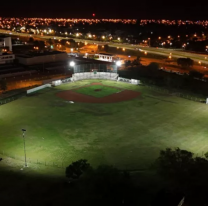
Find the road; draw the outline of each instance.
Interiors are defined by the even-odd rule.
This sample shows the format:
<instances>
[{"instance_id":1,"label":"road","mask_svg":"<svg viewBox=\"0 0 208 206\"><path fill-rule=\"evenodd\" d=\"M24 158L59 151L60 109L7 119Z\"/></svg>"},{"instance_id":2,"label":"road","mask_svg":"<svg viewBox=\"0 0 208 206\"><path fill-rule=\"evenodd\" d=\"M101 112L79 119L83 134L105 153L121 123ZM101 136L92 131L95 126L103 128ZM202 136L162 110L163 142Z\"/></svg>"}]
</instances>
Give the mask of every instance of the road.
<instances>
[{"instance_id":1,"label":"road","mask_svg":"<svg viewBox=\"0 0 208 206\"><path fill-rule=\"evenodd\" d=\"M138 50L138 52L145 52L154 54L158 55L162 55L167 57L171 54L172 57L178 58L182 57L183 58L190 58L197 62L199 62L199 61L204 64L208 64L208 55L195 53L187 52L179 50L169 49L160 48L146 47L141 46L137 45L124 44L120 43L107 42L103 42L91 40L87 40L83 39L73 38L76 42L86 42L90 44L94 44L93 43L101 45L107 44L111 47L117 47L126 49L131 50ZM56 38L57 39L73 39L71 38L66 37L50 36L32 35L25 33L9 32L11 31L0 29L0 33L13 35L18 36L30 37L42 39Z\"/></svg>"}]
</instances>

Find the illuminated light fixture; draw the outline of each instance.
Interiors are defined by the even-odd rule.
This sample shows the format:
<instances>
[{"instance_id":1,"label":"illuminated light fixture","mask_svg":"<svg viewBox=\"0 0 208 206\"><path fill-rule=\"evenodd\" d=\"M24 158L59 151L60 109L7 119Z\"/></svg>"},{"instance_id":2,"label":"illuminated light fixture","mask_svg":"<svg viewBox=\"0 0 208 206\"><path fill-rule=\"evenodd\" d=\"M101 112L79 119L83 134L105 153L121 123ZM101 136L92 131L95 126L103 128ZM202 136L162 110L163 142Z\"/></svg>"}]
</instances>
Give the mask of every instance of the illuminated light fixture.
<instances>
[{"instance_id":1,"label":"illuminated light fixture","mask_svg":"<svg viewBox=\"0 0 208 206\"><path fill-rule=\"evenodd\" d=\"M121 66L121 61L117 61L116 64L117 66Z\"/></svg>"},{"instance_id":2,"label":"illuminated light fixture","mask_svg":"<svg viewBox=\"0 0 208 206\"><path fill-rule=\"evenodd\" d=\"M72 61L68 64L72 67L76 66L75 65L75 63L76 62Z\"/></svg>"}]
</instances>

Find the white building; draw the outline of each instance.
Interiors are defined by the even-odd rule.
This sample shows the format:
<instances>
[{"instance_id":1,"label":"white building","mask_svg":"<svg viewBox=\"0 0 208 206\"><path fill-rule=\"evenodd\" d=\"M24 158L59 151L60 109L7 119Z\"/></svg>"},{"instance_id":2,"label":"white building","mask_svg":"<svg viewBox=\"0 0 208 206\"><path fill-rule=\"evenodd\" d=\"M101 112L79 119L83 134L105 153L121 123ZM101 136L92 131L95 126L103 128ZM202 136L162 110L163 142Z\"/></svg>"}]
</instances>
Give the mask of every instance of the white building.
<instances>
[{"instance_id":1,"label":"white building","mask_svg":"<svg viewBox=\"0 0 208 206\"><path fill-rule=\"evenodd\" d=\"M7 47L9 51L12 51L12 42L11 37L4 36L0 36L0 53L1 51L4 52L5 48L7 51Z\"/></svg>"},{"instance_id":2,"label":"white building","mask_svg":"<svg viewBox=\"0 0 208 206\"><path fill-rule=\"evenodd\" d=\"M11 63L14 61L15 57L15 55L14 54L0 53L0 64Z\"/></svg>"},{"instance_id":3,"label":"white building","mask_svg":"<svg viewBox=\"0 0 208 206\"><path fill-rule=\"evenodd\" d=\"M104 61L113 62L113 55L112 54L102 53L98 53L100 54L96 54L95 57L96 60Z\"/></svg>"}]
</instances>

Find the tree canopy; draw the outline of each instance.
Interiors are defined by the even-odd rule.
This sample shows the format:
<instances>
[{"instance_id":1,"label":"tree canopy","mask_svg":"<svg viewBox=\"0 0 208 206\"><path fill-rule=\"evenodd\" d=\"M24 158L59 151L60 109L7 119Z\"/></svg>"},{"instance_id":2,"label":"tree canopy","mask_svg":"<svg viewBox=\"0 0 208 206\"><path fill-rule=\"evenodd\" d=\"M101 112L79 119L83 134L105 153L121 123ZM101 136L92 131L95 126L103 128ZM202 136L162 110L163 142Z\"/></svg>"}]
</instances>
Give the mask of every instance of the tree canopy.
<instances>
[{"instance_id":1,"label":"tree canopy","mask_svg":"<svg viewBox=\"0 0 208 206\"><path fill-rule=\"evenodd\" d=\"M166 150L162 150L158 159L157 160L158 171L160 175L170 182L171 186L177 188L185 193L185 196L191 199L192 204L198 202L198 206L201 203L207 202L206 195L208 191L207 187L208 183L208 162L207 158L194 156L194 153L184 150L178 148L174 150L167 148Z\"/></svg>"},{"instance_id":2,"label":"tree canopy","mask_svg":"<svg viewBox=\"0 0 208 206\"><path fill-rule=\"evenodd\" d=\"M188 67L193 66L194 62L192 59L188 58L178 58L177 60L177 64L183 67Z\"/></svg>"},{"instance_id":3,"label":"tree canopy","mask_svg":"<svg viewBox=\"0 0 208 206\"><path fill-rule=\"evenodd\" d=\"M84 159L81 159L75 162L71 162L73 163L71 164L67 167L65 172L66 176L67 177L71 179L78 179L86 170L90 168L90 164L86 162L88 161Z\"/></svg>"}]
</instances>

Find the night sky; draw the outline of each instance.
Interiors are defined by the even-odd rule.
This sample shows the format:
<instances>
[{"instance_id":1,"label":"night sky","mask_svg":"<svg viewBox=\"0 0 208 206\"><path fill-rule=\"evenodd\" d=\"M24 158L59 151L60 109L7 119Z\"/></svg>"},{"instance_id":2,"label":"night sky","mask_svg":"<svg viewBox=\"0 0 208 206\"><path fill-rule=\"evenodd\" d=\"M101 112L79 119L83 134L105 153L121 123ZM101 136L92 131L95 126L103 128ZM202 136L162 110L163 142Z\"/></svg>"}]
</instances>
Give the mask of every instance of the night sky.
<instances>
[{"instance_id":1,"label":"night sky","mask_svg":"<svg viewBox=\"0 0 208 206\"><path fill-rule=\"evenodd\" d=\"M0 16L7 16L14 17L12 16L23 17L50 17L57 18L61 17L68 18L91 18L93 13L95 13L97 18L148 18L181 19L191 19L195 20L202 19L208 19L208 0L194 1L192 4L190 0L177 0L173 1L156 0L140 1L138 0L126 1L126 3L121 3L125 0L120 1L116 0L70 0L66 1L62 0L54 1L57 3L52 3L52 1L45 0L25 1L26 0L16 1L12 2L3 0L1 4L0 11Z\"/></svg>"}]
</instances>

